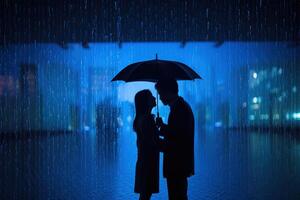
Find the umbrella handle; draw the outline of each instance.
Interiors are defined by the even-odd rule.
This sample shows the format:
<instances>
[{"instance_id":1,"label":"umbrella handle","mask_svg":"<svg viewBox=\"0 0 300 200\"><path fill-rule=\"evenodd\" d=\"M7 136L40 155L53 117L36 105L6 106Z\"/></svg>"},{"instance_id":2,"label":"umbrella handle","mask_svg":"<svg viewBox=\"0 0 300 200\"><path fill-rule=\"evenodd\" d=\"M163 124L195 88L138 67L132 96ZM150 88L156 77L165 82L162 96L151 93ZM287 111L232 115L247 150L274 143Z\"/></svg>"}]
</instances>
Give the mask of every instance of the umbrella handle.
<instances>
[{"instance_id":1,"label":"umbrella handle","mask_svg":"<svg viewBox=\"0 0 300 200\"><path fill-rule=\"evenodd\" d=\"M157 113L157 117L159 117L159 109L158 102L159 104L158 96L158 92L156 90L156 99Z\"/></svg>"},{"instance_id":2,"label":"umbrella handle","mask_svg":"<svg viewBox=\"0 0 300 200\"><path fill-rule=\"evenodd\" d=\"M159 119L159 110L158 101L159 103L158 97L158 93L156 90L156 95L157 103L156 101L157 107L157 116ZM156 52L156 62L158 60L158 56Z\"/></svg>"}]
</instances>

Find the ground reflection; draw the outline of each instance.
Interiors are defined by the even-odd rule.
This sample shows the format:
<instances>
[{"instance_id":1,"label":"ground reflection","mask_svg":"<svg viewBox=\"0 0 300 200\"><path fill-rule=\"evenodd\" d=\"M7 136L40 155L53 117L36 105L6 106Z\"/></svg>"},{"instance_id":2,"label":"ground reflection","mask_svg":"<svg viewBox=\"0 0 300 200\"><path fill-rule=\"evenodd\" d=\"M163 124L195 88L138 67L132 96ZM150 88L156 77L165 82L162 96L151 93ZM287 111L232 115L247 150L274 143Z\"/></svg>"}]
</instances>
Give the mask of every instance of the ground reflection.
<instances>
[{"instance_id":1,"label":"ground reflection","mask_svg":"<svg viewBox=\"0 0 300 200\"><path fill-rule=\"evenodd\" d=\"M111 199L138 199L137 195L133 193L133 186L136 155L135 135L125 127L118 127L116 132L89 132L65 134L31 140L5 141L0 145L0 173L1 177L0 182L1 199ZM293 135L276 133L245 132L198 129L195 148L196 168L196 175L191 178L189 194L190 199L231 199L297 199L300 195L298 188L300 181L299 147L300 143L299 138ZM161 189L159 194L154 195L153 199L167 199L165 180L161 177L160 187Z\"/></svg>"}]
</instances>

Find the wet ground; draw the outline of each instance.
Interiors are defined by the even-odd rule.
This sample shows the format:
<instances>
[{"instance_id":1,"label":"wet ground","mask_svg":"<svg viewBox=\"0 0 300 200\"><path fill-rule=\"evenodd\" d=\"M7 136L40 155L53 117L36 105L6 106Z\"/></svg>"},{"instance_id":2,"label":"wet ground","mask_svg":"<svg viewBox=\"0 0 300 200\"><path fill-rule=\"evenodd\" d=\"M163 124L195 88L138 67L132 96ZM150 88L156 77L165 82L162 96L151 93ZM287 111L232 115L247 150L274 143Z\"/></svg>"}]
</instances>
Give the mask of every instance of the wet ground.
<instances>
[{"instance_id":1,"label":"wet ground","mask_svg":"<svg viewBox=\"0 0 300 200\"><path fill-rule=\"evenodd\" d=\"M119 131L117 139L98 137L96 133L90 132L77 133L33 139L4 141L0 146L0 189L1 199L30 199L73 200L98 199L105 200L138 199L138 195L133 193L134 174L136 157L135 135L128 129ZM250 199L267 200L300 199L300 140L294 135L283 133L275 134L269 133L232 131L228 132L218 131L202 131L196 135L195 145L196 167L196 175L189 180L189 196L191 200L243 200ZM166 182L161 176L160 193L153 196L154 200L167 199Z\"/></svg>"}]
</instances>

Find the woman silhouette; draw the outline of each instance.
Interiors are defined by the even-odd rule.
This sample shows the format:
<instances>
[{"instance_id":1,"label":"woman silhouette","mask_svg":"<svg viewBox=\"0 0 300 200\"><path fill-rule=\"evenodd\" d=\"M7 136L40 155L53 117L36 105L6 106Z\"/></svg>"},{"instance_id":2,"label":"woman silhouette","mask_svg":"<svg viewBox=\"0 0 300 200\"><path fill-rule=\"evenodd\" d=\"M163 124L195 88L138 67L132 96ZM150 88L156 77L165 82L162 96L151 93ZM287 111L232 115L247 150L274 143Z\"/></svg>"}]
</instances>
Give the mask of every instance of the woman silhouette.
<instances>
[{"instance_id":1,"label":"woman silhouette","mask_svg":"<svg viewBox=\"0 0 300 200\"><path fill-rule=\"evenodd\" d=\"M137 158L135 178L134 192L140 194L140 200L150 200L152 193L159 193L159 152L158 148L159 140L158 130L155 124L154 116L151 113L152 108L156 106L156 101L152 94L149 90L143 90L138 92L135 96L135 104L136 114L133 125L133 128L137 135L137 147L138 153Z\"/></svg>"}]
</instances>

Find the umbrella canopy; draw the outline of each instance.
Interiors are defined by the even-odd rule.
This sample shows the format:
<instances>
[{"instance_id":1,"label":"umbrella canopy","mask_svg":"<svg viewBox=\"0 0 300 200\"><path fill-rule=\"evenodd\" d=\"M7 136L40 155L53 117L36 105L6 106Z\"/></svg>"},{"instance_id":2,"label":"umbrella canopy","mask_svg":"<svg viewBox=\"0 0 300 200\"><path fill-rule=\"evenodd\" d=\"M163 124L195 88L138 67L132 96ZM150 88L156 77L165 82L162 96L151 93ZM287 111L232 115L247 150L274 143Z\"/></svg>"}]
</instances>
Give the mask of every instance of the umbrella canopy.
<instances>
[{"instance_id":1,"label":"umbrella canopy","mask_svg":"<svg viewBox=\"0 0 300 200\"><path fill-rule=\"evenodd\" d=\"M171 78L177 80L187 80L202 79L196 72L186 65L182 63L176 61L162 60L157 59L157 54L155 60L151 60L140 62L134 63L129 65L119 72L111 81L121 81L130 82L139 81L156 82L161 79L167 78ZM157 100L157 115L159 118L158 104ZM158 93L157 98L158 100Z\"/></svg>"},{"instance_id":2,"label":"umbrella canopy","mask_svg":"<svg viewBox=\"0 0 300 200\"><path fill-rule=\"evenodd\" d=\"M186 65L182 63L175 61L164 60L154 59L156 60L151 60L140 62L134 63L129 65L119 72L112 80L113 81L122 80L126 82L139 81L156 82L160 79L167 78L172 78L176 80L187 80L202 79L196 72Z\"/></svg>"}]
</instances>

